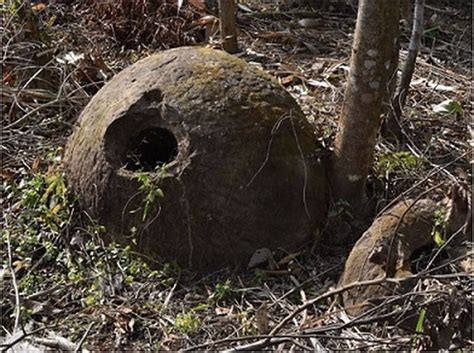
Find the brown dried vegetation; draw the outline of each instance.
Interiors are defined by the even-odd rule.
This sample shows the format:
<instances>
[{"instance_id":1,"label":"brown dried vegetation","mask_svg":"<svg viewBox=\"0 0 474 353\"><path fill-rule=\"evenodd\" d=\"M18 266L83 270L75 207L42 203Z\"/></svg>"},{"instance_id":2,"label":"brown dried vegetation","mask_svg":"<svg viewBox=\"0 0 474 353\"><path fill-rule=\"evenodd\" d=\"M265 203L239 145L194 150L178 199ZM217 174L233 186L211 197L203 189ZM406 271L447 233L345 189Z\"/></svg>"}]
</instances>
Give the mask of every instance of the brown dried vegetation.
<instances>
[{"instance_id":1,"label":"brown dried vegetation","mask_svg":"<svg viewBox=\"0 0 474 353\"><path fill-rule=\"evenodd\" d=\"M192 22L202 16L192 6L178 7L178 2L174 0L160 0L156 1L140 0L100 1L89 0L81 2L80 9L84 10L84 18L88 25L98 28L113 38L119 43L129 48L149 47L155 49L166 49L186 45L200 43L204 38L202 28L193 28Z\"/></svg>"}]
</instances>

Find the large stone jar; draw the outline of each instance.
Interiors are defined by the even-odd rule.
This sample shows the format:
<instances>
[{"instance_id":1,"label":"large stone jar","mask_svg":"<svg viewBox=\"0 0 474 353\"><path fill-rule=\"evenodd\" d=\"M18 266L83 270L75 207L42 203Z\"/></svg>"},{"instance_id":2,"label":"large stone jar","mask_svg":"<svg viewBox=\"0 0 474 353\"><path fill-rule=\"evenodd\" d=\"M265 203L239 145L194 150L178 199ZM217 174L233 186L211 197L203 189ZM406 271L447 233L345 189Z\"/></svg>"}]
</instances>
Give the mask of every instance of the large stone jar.
<instances>
[{"instance_id":1,"label":"large stone jar","mask_svg":"<svg viewBox=\"0 0 474 353\"><path fill-rule=\"evenodd\" d=\"M264 72L231 55L212 49L185 47L162 52L143 59L119 73L96 94L82 113L66 148L65 160L69 184L78 195L84 209L106 226L108 239L130 244L149 257L159 257L199 271L217 269L223 265L244 265L256 249L264 247L274 249L281 247L291 250L309 241L325 221L327 206L325 173L319 158L320 152L313 131L294 99ZM156 197L147 199L154 192Z\"/></svg>"}]
</instances>

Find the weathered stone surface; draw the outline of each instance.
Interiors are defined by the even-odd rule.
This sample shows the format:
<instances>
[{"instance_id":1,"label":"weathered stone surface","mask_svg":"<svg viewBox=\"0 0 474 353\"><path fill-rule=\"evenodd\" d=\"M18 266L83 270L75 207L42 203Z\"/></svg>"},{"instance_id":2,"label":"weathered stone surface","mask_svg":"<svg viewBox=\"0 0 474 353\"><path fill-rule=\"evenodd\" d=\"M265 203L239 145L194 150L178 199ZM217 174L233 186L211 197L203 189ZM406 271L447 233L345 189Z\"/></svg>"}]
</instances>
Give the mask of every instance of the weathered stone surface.
<instances>
[{"instance_id":1,"label":"weathered stone surface","mask_svg":"<svg viewBox=\"0 0 474 353\"><path fill-rule=\"evenodd\" d=\"M411 275L411 258L414 252L424 247L434 244L432 235L432 231L435 223L435 211L440 208L434 201L423 199L416 202L412 200L402 201L376 219L370 227L362 236L354 246L346 262L344 272L339 282L341 287L352 283L386 277L391 278L402 278ZM347 311L351 314L356 315L368 309L380 302L386 297L404 289L385 283L381 285L374 285L355 288L348 291L343 295L344 305Z\"/></svg>"},{"instance_id":2,"label":"weathered stone surface","mask_svg":"<svg viewBox=\"0 0 474 353\"><path fill-rule=\"evenodd\" d=\"M156 54L140 61L119 73L95 95L81 115L79 123L67 146L65 160L70 184L80 198L84 208L106 226L108 238L132 244L135 237L136 249L152 257L159 256L197 270L211 270L226 265L245 265L255 250L264 247L272 249L278 247L295 248L309 240L316 229L324 224L327 208L325 173L318 156L316 140L299 107L289 94L260 70L224 52L201 48L179 48ZM153 167L168 162L170 176L159 183L165 195L156 201L143 222L144 193L139 190L140 167L150 177L157 177ZM139 162L134 164L133 153Z\"/></svg>"},{"instance_id":3,"label":"weathered stone surface","mask_svg":"<svg viewBox=\"0 0 474 353\"><path fill-rule=\"evenodd\" d=\"M402 201L376 219L370 227L354 246L346 262L344 272L339 282L340 287L352 283L386 277L391 278L404 278L412 275L412 261L413 254L422 251L429 253L434 245L433 231L437 222L438 231L445 232L446 239L450 239L445 251L454 262L462 271L472 272L471 234L472 224L472 217L470 192L456 185L451 188L450 197L438 202L428 199ZM349 313L356 315L368 309L390 295L404 293L412 289L411 283L407 280L403 287L389 284L366 286L353 289L343 294L344 304Z\"/></svg>"},{"instance_id":4,"label":"weathered stone surface","mask_svg":"<svg viewBox=\"0 0 474 353\"><path fill-rule=\"evenodd\" d=\"M446 233L446 246L439 258L449 256L452 264L456 264L463 271L472 273L472 266L466 265L472 258L470 236L467 231L473 228L470 212L470 197L462 192L456 184L451 191L451 199L445 199L440 202L424 199L416 201L412 200L401 202L375 220L372 225L355 245L346 263L345 270L339 284L343 286L356 282L386 277L391 278L405 278L397 285L386 283L382 285L355 288L343 294L344 305L347 312L352 315L358 315L376 306L386 299L390 299L389 306L379 307L370 315L382 316L390 306L403 308L403 313L394 317L385 317L388 321L398 327L413 330L419 322L421 306L426 310L423 323L423 331L431 340L427 348L432 350L449 349L460 331L467 337L471 337L472 327L468 318L472 305L457 285L426 277L422 280L406 278L416 272L417 268L411 262L423 253L427 255L439 252L433 252L433 229ZM431 269L447 262L445 258L434 264Z\"/></svg>"}]
</instances>

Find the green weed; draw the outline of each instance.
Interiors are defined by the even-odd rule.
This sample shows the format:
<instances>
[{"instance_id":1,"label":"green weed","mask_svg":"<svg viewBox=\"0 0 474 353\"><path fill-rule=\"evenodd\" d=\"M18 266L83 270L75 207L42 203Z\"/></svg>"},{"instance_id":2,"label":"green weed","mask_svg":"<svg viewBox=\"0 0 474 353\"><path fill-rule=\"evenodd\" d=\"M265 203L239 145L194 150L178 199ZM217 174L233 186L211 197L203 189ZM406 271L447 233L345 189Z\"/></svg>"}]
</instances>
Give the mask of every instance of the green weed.
<instances>
[{"instance_id":1,"label":"green weed","mask_svg":"<svg viewBox=\"0 0 474 353\"><path fill-rule=\"evenodd\" d=\"M173 175L168 172L169 167L171 167L172 163L169 164L158 165L153 173L142 172L138 174L137 178L140 184L139 189L144 195L142 220L145 221L156 201L164 197L164 193L161 187L161 184L163 180Z\"/></svg>"},{"instance_id":2,"label":"green weed","mask_svg":"<svg viewBox=\"0 0 474 353\"><path fill-rule=\"evenodd\" d=\"M415 330L416 333L412 341L412 350L417 351L420 344L420 338L424 331L424 325L427 311L426 308L422 308L420 311Z\"/></svg>"},{"instance_id":3,"label":"green weed","mask_svg":"<svg viewBox=\"0 0 474 353\"><path fill-rule=\"evenodd\" d=\"M175 321L175 327L177 331L189 336L196 334L198 332L201 325L201 320L196 316L194 312L190 311L192 312L182 313L178 314Z\"/></svg>"},{"instance_id":4,"label":"green weed","mask_svg":"<svg viewBox=\"0 0 474 353\"><path fill-rule=\"evenodd\" d=\"M374 164L374 169L376 173L380 177L384 177L390 174L395 173L405 175L410 175L414 173L419 170L422 166L424 162L419 158L414 155L408 151L398 151L400 152L389 153L383 154L378 157L378 161Z\"/></svg>"},{"instance_id":5,"label":"green weed","mask_svg":"<svg viewBox=\"0 0 474 353\"><path fill-rule=\"evenodd\" d=\"M445 208L441 208L437 210L436 209L434 216L434 225L432 233L432 236L435 243L438 247L442 247L445 243L445 237L447 225L447 209Z\"/></svg>"},{"instance_id":6,"label":"green weed","mask_svg":"<svg viewBox=\"0 0 474 353\"><path fill-rule=\"evenodd\" d=\"M209 299L211 303L216 304L220 301L225 299L229 297L231 294L233 290L232 283L228 278L224 283L220 283L216 284L214 291L211 295Z\"/></svg>"}]
</instances>

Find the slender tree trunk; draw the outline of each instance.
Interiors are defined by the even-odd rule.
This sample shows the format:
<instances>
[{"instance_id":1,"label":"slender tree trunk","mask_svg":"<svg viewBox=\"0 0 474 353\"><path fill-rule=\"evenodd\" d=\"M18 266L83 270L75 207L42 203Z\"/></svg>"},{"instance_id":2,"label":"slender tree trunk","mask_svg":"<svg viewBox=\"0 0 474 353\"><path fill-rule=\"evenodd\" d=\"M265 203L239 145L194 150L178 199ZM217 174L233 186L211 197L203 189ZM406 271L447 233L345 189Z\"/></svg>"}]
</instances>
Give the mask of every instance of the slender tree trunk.
<instances>
[{"instance_id":1,"label":"slender tree trunk","mask_svg":"<svg viewBox=\"0 0 474 353\"><path fill-rule=\"evenodd\" d=\"M237 40L237 35L235 13L235 0L219 0L219 6L220 28L221 35L222 41L222 46L224 50L230 53L235 53L239 51Z\"/></svg>"},{"instance_id":2,"label":"slender tree trunk","mask_svg":"<svg viewBox=\"0 0 474 353\"><path fill-rule=\"evenodd\" d=\"M414 71L417 57L421 44L421 40L424 26L423 25L425 0L416 0L415 5L412 30L409 46L408 54L403 66L402 71L401 79L396 92L393 97L391 106L382 130L382 133L385 138L395 141L402 141L402 132L400 124L403 109L406 103L406 99L409 91L409 88Z\"/></svg>"},{"instance_id":3,"label":"slender tree trunk","mask_svg":"<svg viewBox=\"0 0 474 353\"><path fill-rule=\"evenodd\" d=\"M414 18L411 36L409 46L409 51L402 70L402 74L400 84L399 86L393 102L396 118L400 120L402 110L405 105L410 83L414 72L417 56L420 49L423 30L424 8L425 0L416 0L414 14Z\"/></svg>"},{"instance_id":4,"label":"slender tree trunk","mask_svg":"<svg viewBox=\"0 0 474 353\"><path fill-rule=\"evenodd\" d=\"M388 93L383 103L383 115L384 117L382 122L381 131L382 136L391 141L400 141L402 134L401 127L395 119L392 119L393 109L393 99L396 94L398 79L399 60L400 44L399 46L399 39L396 46L394 46L394 51L392 55L397 60L393 60L389 71L390 77L388 85Z\"/></svg>"},{"instance_id":5,"label":"slender tree trunk","mask_svg":"<svg viewBox=\"0 0 474 353\"><path fill-rule=\"evenodd\" d=\"M332 182L332 190L335 199L344 199L356 208L362 207L366 198L365 192L366 180L372 165L377 133L383 111L382 105L389 91L390 71L393 67L394 53L394 46L398 45L400 0L361 0L359 4L358 15L352 51L349 79L347 84L343 106L335 142Z\"/></svg>"}]
</instances>

